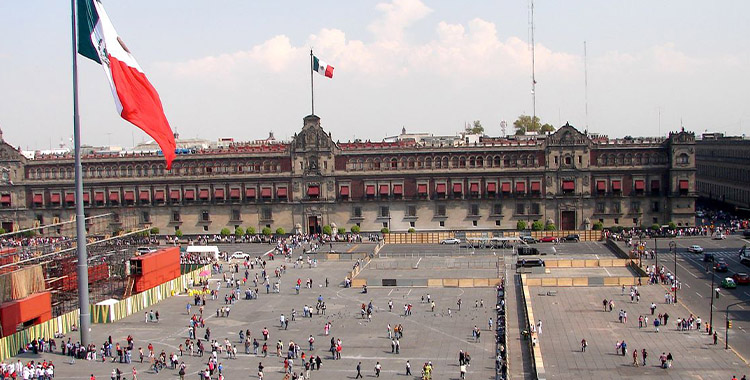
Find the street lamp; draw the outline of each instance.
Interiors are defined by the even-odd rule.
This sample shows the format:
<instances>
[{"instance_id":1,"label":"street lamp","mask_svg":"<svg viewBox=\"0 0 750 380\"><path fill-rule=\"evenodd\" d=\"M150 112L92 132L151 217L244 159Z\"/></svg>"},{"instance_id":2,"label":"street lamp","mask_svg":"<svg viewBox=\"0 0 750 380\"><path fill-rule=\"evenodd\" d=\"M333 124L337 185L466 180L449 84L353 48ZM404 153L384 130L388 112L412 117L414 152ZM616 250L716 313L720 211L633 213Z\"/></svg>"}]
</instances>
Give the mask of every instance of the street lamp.
<instances>
[{"instance_id":1,"label":"street lamp","mask_svg":"<svg viewBox=\"0 0 750 380\"><path fill-rule=\"evenodd\" d=\"M658 238L654 237L654 252L656 261L655 264L656 270L660 269L659 268L658 263L658 252L657 243L657 239Z\"/></svg>"},{"instance_id":2,"label":"street lamp","mask_svg":"<svg viewBox=\"0 0 750 380\"><path fill-rule=\"evenodd\" d=\"M674 301L676 304L678 300L677 295L677 288L678 290L677 281L677 259L676 252L677 254L676 244L674 241L670 241L669 245L672 252L674 256L674 284L673 282L674 290Z\"/></svg>"},{"instance_id":3,"label":"street lamp","mask_svg":"<svg viewBox=\"0 0 750 380\"><path fill-rule=\"evenodd\" d=\"M729 349L728 342L728 332L731 326L729 318L729 312L731 307L747 303L750 303L750 299L749 301L744 301L738 302L728 305L726 309L725 320L725 349Z\"/></svg>"},{"instance_id":4,"label":"street lamp","mask_svg":"<svg viewBox=\"0 0 750 380\"><path fill-rule=\"evenodd\" d=\"M710 309L710 314L709 329L708 334L711 335L713 334L714 325L713 324L713 310L714 298L715 291L714 287L715 271L712 269L710 269L711 275L711 294Z\"/></svg>"}]
</instances>

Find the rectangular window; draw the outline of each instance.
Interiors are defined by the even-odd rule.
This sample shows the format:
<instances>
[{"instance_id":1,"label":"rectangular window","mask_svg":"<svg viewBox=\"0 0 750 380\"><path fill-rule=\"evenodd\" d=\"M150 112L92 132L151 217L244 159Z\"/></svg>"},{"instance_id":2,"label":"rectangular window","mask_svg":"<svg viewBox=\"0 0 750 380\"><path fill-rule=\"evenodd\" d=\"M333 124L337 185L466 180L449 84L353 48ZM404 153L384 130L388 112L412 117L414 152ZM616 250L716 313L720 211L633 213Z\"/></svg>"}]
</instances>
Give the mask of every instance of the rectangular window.
<instances>
[{"instance_id":1,"label":"rectangular window","mask_svg":"<svg viewBox=\"0 0 750 380\"><path fill-rule=\"evenodd\" d=\"M352 211L353 216L357 218L361 218L362 216L362 211L361 207L353 207L353 213Z\"/></svg>"},{"instance_id":2,"label":"rectangular window","mask_svg":"<svg viewBox=\"0 0 750 380\"><path fill-rule=\"evenodd\" d=\"M413 221L410 222L410 227L414 228L415 226L415 222Z\"/></svg>"},{"instance_id":3,"label":"rectangular window","mask_svg":"<svg viewBox=\"0 0 750 380\"><path fill-rule=\"evenodd\" d=\"M519 204L516 204L516 214L519 215L524 215L525 213L525 204L521 203L517 203Z\"/></svg>"},{"instance_id":4,"label":"rectangular window","mask_svg":"<svg viewBox=\"0 0 750 380\"><path fill-rule=\"evenodd\" d=\"M531 213L534 215L539 215L541 214L540 205L539 203L532 203L531 206Z\"/></svg>"},{"instance_id":5,"label":"rectangular window","mask_svg":"<svg viewBox=\"0 0 750 380\"><path fill-rule=\"evenodd\" d=\"M634 212L640 212L641 208L640 202L634 201L632 202L631 203L631 211Z\"/></svg>"},{"instance_id":6,"label":"rectangular window","mask_svg":"<svg viewBox=\"0 0 750 380\"><path fill-rule=\"evenodd\" d=\"M652 205L652 211L655 212L659 212L660 210L660 202L658 201L654 201Z\"/></svg>"},{"instance_id":7,"label":"rectangular window","mask_svg":"<svg viewBox=\"0 0 750 380\"><path fill-rule=\"evenodd\" d=\"M439 221L439 225L440 227L444 227L445 225L445 221Z\"/></svg>"},{"instance_id":8,"label":"rectangular window","mask_svg":"<svg viewBox=\"0 0 750 380\"><path fill-rule=\"evenodd\" d=\"M149 223L151 222L150 213L147 211L145 211L141 213L142 224L143 223Z\"/></svg>"},{"instance_id":9,"label":"rectangular window","mask_svg":"<svg viewBox=\"0 0 750 380\"><path fill-rule=\"evenodd\" d=\"M479 205L475 204L471 204L469 208L469 215L472 216L478 216L479 214Z\"/></svg>"},{"instance_id":10,"label":"rectangular window","mask_svg":"<svg viewBox=\"0 0 750 380\"><path fill-rule=\"evenodd\" d=\"M208 231L208 227L209 227L208 225L204 225L203 227L203 231L205 232Z\"/></svg>"},{"instance_id":11,"label":"rectangular window","mask_svg":"<svg viewBox=\"0 0 750 380\"><path fill-rule=\"evenodd\" d=\"M619 224L619 218L614 218L614 224Z\"/></svg>"},{"instance_id":12,"label":"rectangular window","mask_svg":"<svg viewBox=\"0 0 750 380\"><path fill-rule=\"evenodd\" d=\"M381 206L380 209L380 217L389 217L389 207L387 206Z\"/></svg>"},{"instance_id":13,"label":"rectangular window","mask_svg":"<svg viewBox=\"0 0 750 380\"><path fill-rule=\"evenodd\" d=\"M269 207L265 207L261 209L261 218L264 220L272 220L273 218L272 209Z\"/></svg>"},{"instance_id":14,"label":"rectangular window","mask_svg":"<svg viewBox=\"0 0 750 380\"><path fill-rule=\"evenodd\" d=\"M382 227L384 228L388 228L388 222L382 222Z\"/></svg>"},{"instance_id":15,"label":"rectangular window","mask_svg":"<svg viewBox=\"0 0 750 380\"><path fill-rule=\"evenodd\" d=\"M208 211L205 210L201 212L201 221L208 222L206 221L210 221L210 215Z\"/></svg>"},{"instance_id":16,"label":"rectangular window","mask_svg":"<svg viewBox=\"0 0 750 380\"><path fill-rule=\"evenodd\" d=\"M236 209L233 209L232 212L232 220L238 221L241 220L241 215L240 210Z\"/></svg>"},{"instance_id":17,"label":"rectangular window","mask_svg":"<svg viewBox=\"0 0 750 380\"><path fill-rule=\"evenodd\" d=\"M496 226L500 226L501 224L501 220L495 220L495 224Z\"/></svg>"},{"instance_id":18,"label":"rectangular window","mask_svg":"<svg viewBox=\"0 0 750 380\"><path fill-rule=\"evenodd\" d=\"M438 216L442 217L446 215L446 209L445 205L438 205L436 211L436 216Z\"/></svg>"},{"instance_id":19,"label":"rectangular window","mask_svg":"<svg viewBox=\"0 0 750 380\"><path fill-rule=\"evenodd\" d=\"M172 213L172 221L175 222L179 222L180 220L180 212L176 212L178 211Z\"/></svg>"},{"instance_id":20,"label":"rectangular window","mask_svg":"<svg viewBox=\"0 0 750 380\"><path fill-rule=\"evenodd\" d=\"M612 205L612 212L615 213L620 213L621 211L621 203L619 202L613 202Z\"/></svg>"},{"instance_id":21,"label":"rectangular window","mask_svg":"<svg viewBox=\"0 0 750 380\"><path fill-rule=\"evenodd\" d=\"M406 216L411 217L416 217L416 206L412 205L408 205L410 206L407 206L407 212Z\"/></svg>"},{"instance_id":22,"label":"rectangular window","mask_svg":"<svg viewBox=\"0 0 750 380\"><path fill-rule=\"evenodd\" d=\"M472 223L472 224L474 227L478 226L478 222L477 220L473 220Z\"/></svg>"},{"instance_id":23,"label":"rectangular window","mask_svg":"<svg viewBox=\"0 0 750 380\"><path fill-rule=\"evenodd\" d=\"M496 215L501 215L502 213L502 204L494 204L493 207L493 214Z\"/></svg>"}]
</instances>

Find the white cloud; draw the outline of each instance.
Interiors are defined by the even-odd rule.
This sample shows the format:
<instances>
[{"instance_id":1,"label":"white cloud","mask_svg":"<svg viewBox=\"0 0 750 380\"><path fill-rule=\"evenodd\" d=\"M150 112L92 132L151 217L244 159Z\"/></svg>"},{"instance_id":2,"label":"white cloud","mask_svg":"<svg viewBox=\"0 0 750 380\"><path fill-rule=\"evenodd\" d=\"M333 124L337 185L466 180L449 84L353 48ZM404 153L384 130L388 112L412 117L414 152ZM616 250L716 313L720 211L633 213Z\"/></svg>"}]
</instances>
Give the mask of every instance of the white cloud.
<instances>
[{"instance_id":1,"label":"white cloud","mask_svg":"<svg viewBox=\"0 0 750 380\"><path fill-rule=\"evenodd\" d=\"M421 0L392 0L392 3L380 3L376 5L376 9L382 13L382 17L370 24L368 28L375 36L378 41L398 42L402 41L405 29L417 21L422 19L432 12Z\"/></svg>"}]
</instances>

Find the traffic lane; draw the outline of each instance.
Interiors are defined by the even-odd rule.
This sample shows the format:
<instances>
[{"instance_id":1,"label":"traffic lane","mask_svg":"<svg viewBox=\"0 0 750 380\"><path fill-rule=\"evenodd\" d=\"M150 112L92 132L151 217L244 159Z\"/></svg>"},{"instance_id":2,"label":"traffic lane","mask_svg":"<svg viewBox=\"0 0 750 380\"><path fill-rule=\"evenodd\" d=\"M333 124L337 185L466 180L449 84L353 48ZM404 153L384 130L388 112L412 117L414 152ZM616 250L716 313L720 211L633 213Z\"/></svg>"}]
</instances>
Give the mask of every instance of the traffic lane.
<instances>
[{"instance_id":1,"label":"traffic lane","mask_svg":"<svg viewBox=\"0 0 750 380\"><path fill-rule=\"evenodd\" d=\"M704 248L731 249L735 248L739 250L743 245L747 245L749 243L740 237L742 236L732 235L723 240L715 240L709 237L692 237L669 239L659 239L657 243L664 243L664 245L659 244L659 247L664 247L668 248L671 241L674 241L678 248L687 248L693 245L698 245Z\"/></svg>"}]
</instances>

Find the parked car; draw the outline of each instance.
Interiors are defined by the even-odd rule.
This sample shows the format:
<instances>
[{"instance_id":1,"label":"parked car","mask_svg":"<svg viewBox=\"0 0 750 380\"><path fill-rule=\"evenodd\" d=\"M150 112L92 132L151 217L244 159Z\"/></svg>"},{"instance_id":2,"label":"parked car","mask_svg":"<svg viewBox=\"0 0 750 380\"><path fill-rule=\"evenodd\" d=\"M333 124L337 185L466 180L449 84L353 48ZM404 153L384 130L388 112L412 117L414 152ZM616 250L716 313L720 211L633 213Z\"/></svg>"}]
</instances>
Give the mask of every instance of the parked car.
<instances>
[{"instance_id":1,"label":"parked car","mask_svg":"<svg viewBox=\"0 0 750 380\"><path fill-rule=\"evenodd\" d=\"M722 240L726 239L726 235L722 233L717 233L713 235L713 240Z\"/></svg>"},{"instance_id":2,"label":"parked car","mask_svg":"<svg viewBox=\"0 0 750 380\"><path fill-rule=\"evenodd\" d=\"M732 276L733 280L738 284L742 284L742 285L746 284L750 284L750 276L746 273L736 273L736 274Z\"/></svg>"},{"instance_id":3,"label":"parked car","mask_svg":"<svg viewBox=\"0 0 750 380\"><path fill-rule=\"evenodd\" d=\"M236 251L238 252L234 252L230 257L230 260L234 259L243 260L248 260L250 257L250 255L242 252L240 251Z\"/></svg>"},{"instance_id":4,"label":"parked car","mask_svg":"<svg viewBox=\"0 0 750 380\"><path fill-rule=\"evenodd\" d=\"M541 267L545 266L545 264L543 260L538 258L529 258L527 259L518 259L517 262L517 267Z\"/></svg>"},{"instance_id":5,"label":"parked car","mask_svg":"<svg viewBox=\"0 0 750 380\"><path fill-rule=\"evenodd\" d=\"M688 248L688 252L695 253L703 253L704 249L698 245L693 245Z\"/></svg>"},{"instance_id":6,"label":"parked car","mask_svg":"<svg viewBox=\"0 0 750 380\"><path fill-rule=\"evenodd\" d=\"M558 242L559 239L557 237L551 236L545 236L538 240L541 242L554 242L552 243Z\"/></svg>"},{"instance_id":7,"label":"parked car","mask_svg":"<svg viewBox=\"0 0 750 380\"><path fill-rule=\"evenodd\" d=\"M539 253L538 249L533 247L523 246L517 246L516 250L518 255L538 255Z\"/></svg>"},{"instance_id":8,"label":"parked car","mask_svg":"<svg viewBox=\"0 0 750 380\"><path fill-rule=\"evenodd\" d=\"M563 238L564 241L569 242L579 242L580 240L580 235L578 234L569 234Z\"/></svg>"},{"instance_id":9,"label":"parked car","mask_svg":"<svg viewBox=\"0 0 750 380\"><path fill-rule=\"evenodd\" d=\"M456 238L449 238L447 239L443 239L441 242L440 240L440 244L460 244L460 239Z\"/></svg>"},{"instance_id":10,"label":"parked car","mask_svg":"<svg viewBox=\"0 0 750 380\"><path fill-rule=\"evenodd\" d=\"M729 268L727 263L723 260L719 260L714 266L714 270L717 272L727 272Z\"/></svg>"},{"instance_id":11,"label":"parked car","mask_svg":"<svg viewBox=\"0 0 750 380\"><path fill-rule=\"evenodd\" d=\"M728 289L732 289L737 287L737 283L735 282L733 278L729 277L725 278L724 278L721 283L721 287Z\"/></svg>"},{"instance_id":12,"label":"parked car","mask_svg":"<svg viewBox=\"0 0 750 380\"><path fill-rule=\"evenodd\" d=\"M138 247L137 250L138 253L142 255L145 254L151 253L152 252L156 252L156 249L155 249L148 247Z\"/></svg>"},{"instance_id":13,"label":"parked car","mask_svg":"<svg viewBox=\"0 0 750 380\"><path fill-rule=\"evenodd\" d=\"M528 244L534 244L538 241L531 236L522 236L520 237L521 241L522 241Z\"/></svg>"}]
</instances>

